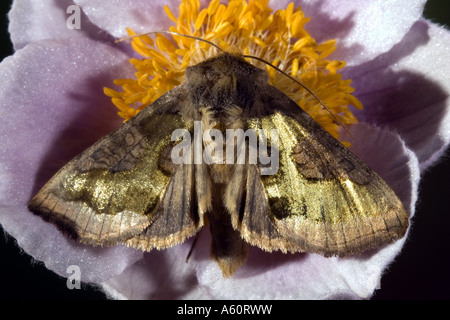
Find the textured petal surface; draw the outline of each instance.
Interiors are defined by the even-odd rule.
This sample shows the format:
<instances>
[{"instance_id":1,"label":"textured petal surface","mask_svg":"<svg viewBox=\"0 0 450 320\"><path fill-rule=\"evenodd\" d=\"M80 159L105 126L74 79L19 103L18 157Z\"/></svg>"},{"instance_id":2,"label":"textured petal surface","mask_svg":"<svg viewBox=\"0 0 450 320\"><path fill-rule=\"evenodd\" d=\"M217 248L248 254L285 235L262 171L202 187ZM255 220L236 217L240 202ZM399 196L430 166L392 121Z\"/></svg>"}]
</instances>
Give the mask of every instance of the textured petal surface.
<instances>
[{"instance_id":1,"label":"textured petal surface","mask_svg":"<svg viewBox=\"0 0 450 320\"><path fill-rule=\"evenodd\" d=\"M327 258L314 254L297 254L267 253L255 248L251 248L247 264L236 272L236 276L230 279L224 279L216 263L209 259L209 249L210 237L208 233L204 232L199 239L199 249L196 253L197 267L197 274L200 285L204 286L214 298L221 299L308 299L369 298L377 287L383 271L400 251L406 238L404 238L379 250L368 252L359 257L345 258ZM420 173L417 160L413 152L408 149L396 134L378 129L366 124L359 124L352 128L351 133L354 138L349 139L352 143L352 150L384 178L397 193L404 204L407 212L413 216Z\"/></svg>"},{"instance_id":2,"label":"textured petal surface","mask_svg":"<svg viewBox=\"0 0 450 320\"><path fill-rule=\"evenodd\" d=\"M207 299L206 291L199 287L194 268L195 262L191 259L187 264L185 260L192 244L192 239L180 245L160 251L155 250L144 255L144 259L140 260L128 268L121 274L110 279L102 283L102 287L109 296L118 299Z\"/></svg>"},{"instance_id":3,"label":"textured petal surface","mask_svg":"<svg viewBox=\"0 0 450 320\"><path fill-rule=\"evenodd\" d=\"M331 39L336 39L338 48L333 55L333 59L340 59L346 61L348 65L355 65L370 60L392 48L421 16L426 0L420 0L407 1L401 0L386 1L382 0L348 0L338 1L328 0L323 1L307 0L294 2L301 7L307 17L312 17L311 21L305 27L319 43ZM283 8L291 1L286 0L280 1L274 0L270 2L274 9Z\"/></svg>"},{"instance_id":4,"label":"textured petal surface","mask_svg":"<svg viewBox=\"0 0 450 320\"><path fill-rule=\"evenodd\" d=\"M25 47L3 61L0 67L0 76L4 79L0 101L0 110L3 120L0 130L0 176L5 179L0 179L0 223L7 232L13 236L24 250L36 259L44 261L47 267L59 274L67 276L66 270L69 265L74 264L80 266L83 280L88 282L104 280L118 273L142 256L141 252L120 246L112 248L97 248L80 245L59 232L54 226L31 214L26 207L31 196L64 164L77 154L120 123L113 108L101 89L103 84L112 84L113 77L124 76L128 69L127 57L114 48L85 39L80 38L63 41L43 41Z\"/></svg>"},{"instance_id":5,"label":"textured petal surface","mask_svg":"<svg viewBox=\"0 0 450 320\"><path fill-rule=\"evenodd\" d=\"M440 157L450 141L450 103L449 99L450 85L448 70L448 53L450 49L450 33L446 30L423 20L416 22L400 42L389 51L366 63L345 70L345 76L352 79L358 97L364 106L364 111L354 111L359 120L390 128L400 133L408 145L418 156L423 170Z\"/></svg>"},{"instance_id":6,"label":"textured petal surface","mask_svg":"<svg viewBox=\"0 0 450 320\"><path fill-rule=\"evenodd\" d=\"M118 38L127 36L126 29L128 27L132 28L137 33L143 33L152 31L167 30L169 26L173 25L173 22L168 18L163 9L164 5L169 5L175 14L177 12L179 1L175 0L155 1L150 2L143 0L112 0L108 1L96 0L75 0L74 2L82 7L84 12L91 21L100 28L108 32L112 35Z\"/></svg>"},{"instance_id":7,"label":"textured petal surface","mask_svg":"<svg viewBox=\"0 0 450 320\"><path fill-rule=\"evenodd\" d=\"M69 38L88 37L98 40L107 39L108 35L100 30L88 20L80 9L80 29L71 29L67 27L67 19L74 13L70 9L68 14L68 7L74 4L72 0L61 0L55 1L47 0L43 1L23 0L15 0L9 14L9 31L11 35L11 40L15 50L22 48L27 44L46 39L62 39Z\"/></svg>"}]
</instances>

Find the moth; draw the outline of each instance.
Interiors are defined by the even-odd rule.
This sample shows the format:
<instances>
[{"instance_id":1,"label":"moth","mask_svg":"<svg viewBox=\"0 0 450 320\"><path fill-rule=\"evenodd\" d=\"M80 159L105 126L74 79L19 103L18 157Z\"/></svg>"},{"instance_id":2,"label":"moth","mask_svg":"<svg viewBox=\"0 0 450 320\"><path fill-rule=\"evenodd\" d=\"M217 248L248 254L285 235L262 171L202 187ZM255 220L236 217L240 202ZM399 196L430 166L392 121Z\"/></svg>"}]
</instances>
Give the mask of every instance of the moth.
<instances>
[{"instance_id":1,"label":"moth","mask_svg":"<svg viewBox=\"0 0 450 320\"><path fill-rule=\"evenodd\" d=\"M224 276L230 276L245 263L249 246L256 246L266 251L299 252L318 253L327 256L349 256L385 245L403 237L408 227L408 217L401 202L388 185L362 161L328 133L294 102L283 93L269 84L267 72L252 65L239 54L224 52L186 69L186 81L161 97L148 107L73 159L51 178L29 203L30 210L55 224L77 240L90 245L115 245L120 243L147 251L174 246L197 234L204 227L209 226L212 237L211 254L220 267ZM173 150L183 142L188 146L195 142L171 137L177 129L193 134L195 123L202 123L202 134L211 129L224 133L229 129L254 130L260 139L263 132L277 131L278 137L266 134L267 150L277 153L279 164L275 174L260 174L268 166L260 161L250 161L251 142L244 138L239 145L235 140L233 156L224 152L227 161L209 163L194 161L194 152L181 151L184 161L173 162ZM235 162L240 145L245 155L244 162Z\"/></svg>"}]
</instances>

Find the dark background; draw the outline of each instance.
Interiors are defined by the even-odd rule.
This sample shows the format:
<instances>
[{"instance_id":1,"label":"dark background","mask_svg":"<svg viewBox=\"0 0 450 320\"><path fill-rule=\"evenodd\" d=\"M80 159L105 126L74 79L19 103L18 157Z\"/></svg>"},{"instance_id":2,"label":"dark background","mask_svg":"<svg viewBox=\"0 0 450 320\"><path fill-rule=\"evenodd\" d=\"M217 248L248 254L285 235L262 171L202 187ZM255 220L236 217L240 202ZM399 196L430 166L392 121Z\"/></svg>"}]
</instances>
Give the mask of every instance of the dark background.
<instances>
[{"instance_id":1,"label":"dark background","mask_svg":"<svg viewBox=\"0 0 450 320\"><path fill-rule=\"evenodd\" d=\"M382 279L381 288L375 292L374 300L399 299L450 299L450 254L449 250L450 220L450 149L439 163L424 173L420 187L419 199L414 220L413 228L402 252L391 266ZM16 245L14 240L0 231L0 299L105 299L104 295L94 288L86 285L82 286L82 290L68 290L66 286L66 279L61 277L46 269L43 264L34 261ZM424 16L450 29L450 0L428 0L425 10ZM2 0L0 6L0 27L1 59L13 53L12 47L7 30L8 21L7 16L11 1Z\"/></svg>"}]
</instances>

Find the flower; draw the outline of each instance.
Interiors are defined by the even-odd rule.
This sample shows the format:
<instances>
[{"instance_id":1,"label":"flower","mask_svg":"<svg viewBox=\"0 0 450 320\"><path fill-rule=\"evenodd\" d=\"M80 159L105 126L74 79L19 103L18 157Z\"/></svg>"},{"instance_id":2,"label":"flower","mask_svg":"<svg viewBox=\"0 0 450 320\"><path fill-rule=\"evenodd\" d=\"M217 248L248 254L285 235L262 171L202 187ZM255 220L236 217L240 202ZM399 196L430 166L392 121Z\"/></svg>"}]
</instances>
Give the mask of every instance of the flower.
<instances>
[{"instance_id":1,"label":"flower","mask_svg":"<svg viewBox=\"0 0 450 320\"><path fill-rule=\"evenodd\" d=\"M192 241L165 250L146 253L122 246L103 248L82 245L68 238L54 227L28 211L26 205L31 196L65 163L101 136L108 133L122 121L115 113L109 98L103 94L103 87L112 87L114 79L131 79L136 71L128 62L129 57L139 58L126 43L113 44L113 39L126 37L126 26L139 33L155 30L167 30L173 22L165 16L163 2L124 1L111 4L101 1L74 1L82 10L81 30L67 29L65 9L46 1L39 7L27 5L27 0L14 1L10 16L10 33L16 52L0 63L0 74L5 81L0 92L0 111L4 120L0 130L0 222L5 231L16 239L20 247L58 274L65 276L68 265L79 265L83 281L99 284L112 298L252 298L294 298L367 298L372 295L384 270L400 251L405 239L381 249L353 258L327 258L312 254L297 254L265 253L255 248L250 249L248 262L230 279L224 279L215 263L209 259L210 236L207 229L201 232L195 251L188 264L183 263ZM446 73L449 61L444 58L450 43L449 32L421 18L424 1L374 1L359 3L352 1L305 1L294 2L312 20L304 26L319 44L335 38L337 49L328 57L334 61L346 61L347 67L340 69L344 79L351 79L355 97L364 105L363 109L350 108L360 122L350 127L351 136L344 132L341 138L351 143L351 149L383 177L397 193L412 218L414 211L420 174L438 159L450 141L450 114L447 100L450 89ZM286 8L288 2L276 1L270 6L275 10ZM164 1L176 16L177 1ZM56 18L51 21L45 18L49 12Z\"/></svg>"}]
</instances>

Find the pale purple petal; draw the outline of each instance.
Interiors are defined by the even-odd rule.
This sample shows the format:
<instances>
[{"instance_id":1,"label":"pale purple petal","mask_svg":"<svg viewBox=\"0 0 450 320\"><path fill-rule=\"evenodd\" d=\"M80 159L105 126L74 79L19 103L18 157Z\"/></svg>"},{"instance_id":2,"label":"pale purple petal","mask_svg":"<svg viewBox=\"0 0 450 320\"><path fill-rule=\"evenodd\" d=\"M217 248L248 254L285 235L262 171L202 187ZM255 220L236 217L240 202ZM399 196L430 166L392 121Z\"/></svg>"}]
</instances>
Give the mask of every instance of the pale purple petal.
<instances>
[{"instance_id":1,"label":"pale purple petal","mask_svg":"<svg viewBox=\"0 0 450 320\"><path fill-rule=\"evenodd\" d=\"M9 13L9 31L11 35L11 40L15 50L21 49L28 44L41 40L50 39L58 39L86 37L98 40L107 39L108 35L100 30L88 20L84 14L81 14L80 25L81 29L71 29L67 27L67 20L72 13L67 13L67 8L75 3L70 0L47 1L24 0L15 0Z\"/></svg>"},{"instance_id":2,"label":"pale purple petal","mask_svg":"<svg viewBox=\"0 0 450 320\"><path fill-rule=\"evenodd\" d=\"M142 0L112 0L108 1L98 0L74 0L75 3L81 6L83 10L90 20L103 30L105 30L115 37L120 38L128 36L126 31L126 27L130 27L137 33L144 33L152 31L168 30L169 26L174 24L167 16L163 9L164 5L168 5L174 14L177 14L180 1L175 0L155 1L150 2Z\"/></svg>"},{"instance_id":3,"label":"pale purple petal","mask_svg":"<svg viewBox=\"0 0 450 320\"><path fill-rule=\"evenodd\" d=\"M0 108L3 120L0 129L0 176L5 179L0 180L1 205L0 210L0 222L5 230L15 238L23 249L36 259L44 261L47 267L61 275L67 276L66 270L69 265L74 264L80 266L84 282L105 280L118 273L142 256L142 252L120 246L113 248L97 248L81 245L69 239L52 225L27 211L27 202L57 170L79 152L110 131L120 123L115 108L103 93L103 85L111 85L115 77L132 75L126 56L112 47L83 38L54 41L41 41L25 47L3 61L0 66L0 75L4 80L0 98Z\"/></svg>"},{"instance_id":4,"label":"pale purple petal","mask_svg":"<svg viewBox=\"0 0 450 320\"><path fill-rule=\"evenodd\" d=\"M197 262L197 275L200 283L214 298L221 299L315 299L348 298L370 298L379 283L383 271L400 251L406 238L378 250L372 250L359 257L343 258L326 258L320 255L299 253L299 254L266 253L254 247L250 250L247 264L238 270L232 278L224 279L217 264L209 258L210 235L204 232L199 239L198 249L195 258ZM390 132L381 130L366 124L357 124L351 130L352 137L346 137L352 144L352 151L364 160L388 182L403 202L408 213L413 216L420 173L417 160L413 152L408 149L398 135Z\"/></svg>"},{"instance_id":5,"label":"pale purple petal","mask_svg":"<svg viewBox=\"0 0 450 320\"><path fill-rule=\"evenodd\" d=\"M209 298L204 289L199 287L194 268L195 263L194 259L186 262L187 255L192 245L192 238L184 243L161 251L155 250L144 255L144 259L137 262L128 268L121 274L110 279L102 283L102 287L109 296L118 299L202 299Z\"/></svg>"},{"instance_id":6,"label":"pale purple petal","mask_svg":"<svg viewBox=\"0 0 450 320\"><path fill-rule=\"evenodd\" d=\"M446 30L421 19L415 24L399 43L387 52L368 62L345 70L345 76L353 80L352 84L358 97L365 107L362 111L355 110L355 114L359 120L387 127L400 133L407 144L418 156L423 170L440 157L450 141L450 118L449 97L450 85L448 73L448 53L450 49L450 33Z\"/></svg>"},{"instance_id":7,"label":"pale purple petal","mask_svg":"<svg viewBox=\"0 0 450 320\"><path fill-rule=\"evenodd\" d=\"M414 0L410 1L400 0L389 1L381 0L344 0L340 1L330 0L321 1L311 0L298 1L294 2L301 7L307 17L311 17L311 21L306 24L306 28L318 42L334 39L338 40L337 49L333 55L333 59L344 60L350 66L369 61L392 48L421 16L426 0ZM273 9L285 8L290 0L273 0L269 3Z\"/></svg>"}]
</instances>

